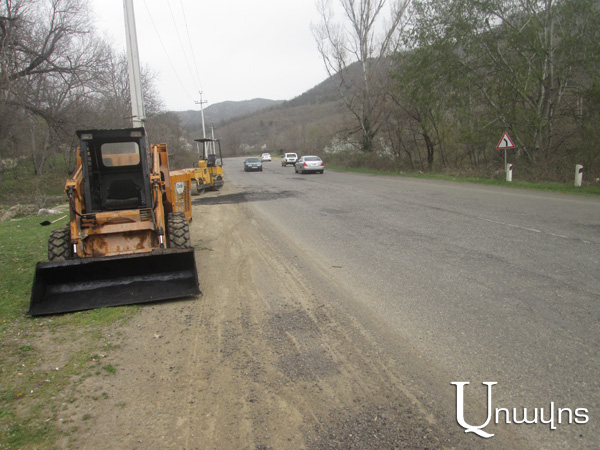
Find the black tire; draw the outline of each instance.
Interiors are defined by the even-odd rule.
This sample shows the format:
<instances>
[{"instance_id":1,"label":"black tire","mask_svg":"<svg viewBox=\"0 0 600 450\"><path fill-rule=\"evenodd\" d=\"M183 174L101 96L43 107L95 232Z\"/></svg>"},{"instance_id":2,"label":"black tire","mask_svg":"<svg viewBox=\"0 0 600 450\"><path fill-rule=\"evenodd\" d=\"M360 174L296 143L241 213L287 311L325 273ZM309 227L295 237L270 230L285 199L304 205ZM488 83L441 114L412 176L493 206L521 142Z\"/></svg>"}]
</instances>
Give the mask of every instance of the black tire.
<instances>
[{"instance_id":1,"label":"black tire","mask_svg":"<svg viewBox=\"0 0 600 450\"><path fill-rule=\"evenodd\" d=\"M192 196L196 196L201 194L199 193L203 192L198 188L198 184L196 179L192 179L191 182L190 192Z\"/></svg>"},{"instance_id":2,"label":"black tire","mask_svg":"<svg viewBox=\"0 0 600 450\"><path fill-rule=\"evenodd\" d=\"M205 192L206 188L200 188L198 183L197 180L192 180L192 182L191 191L192 195L201 195Z\"/></svg>"},{"instance_id":3,"label":"black tire","mask_svg":"<svg viewBox=\"0 0 600 450\"><path fill-rule=\"evenodd\" d=\"M189 225L184 213L178 212L173 212L168 214L168 221L167 225L168 229L169 247L172 248L192 248Z\"/></svg>"},{"instance_id":4,"label":"black tire","mask_svg":"<svg viewBox=\"0 0 600 450\"><path fill-rule=\"evenodd\" d=\"M48 261L55 261L64 260L71 257L70 232L70 226L58 229L52 230L49 236L48 243Z\"/></svg>"}]
</instances>

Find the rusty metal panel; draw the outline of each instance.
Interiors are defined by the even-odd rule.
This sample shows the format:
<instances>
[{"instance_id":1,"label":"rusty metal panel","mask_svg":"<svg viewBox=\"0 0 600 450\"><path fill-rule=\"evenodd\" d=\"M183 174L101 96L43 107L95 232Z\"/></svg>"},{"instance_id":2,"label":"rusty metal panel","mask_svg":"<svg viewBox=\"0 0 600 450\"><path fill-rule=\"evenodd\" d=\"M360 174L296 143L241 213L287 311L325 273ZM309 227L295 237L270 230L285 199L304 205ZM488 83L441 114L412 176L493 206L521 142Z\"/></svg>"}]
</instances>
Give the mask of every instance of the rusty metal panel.
<instances>
[{"instance_id":1,"label":"rusty metal panel","mask_svg":"<svg viewBox=\"0 0 600 450\"><path fill-rule=\"evenodd\" d=\"M181 212L185 213L187 220L191 221L191 187L192 169L185 169L183 170L175 171L170 173L171 189L171 196L174 212Z\"/></svg>"},{"instance_id":2,"label":"rusty metal panel","mask_svg":"<svg viewBox=\"0 0 600 450\"><path fill-rule=\"evenodd\" d=\"M105 215L96 215L95 220L82 229L82 236L110 234L143 231L154 231L156 227L150 216L146 214L142 215L139 211L132 211L136 213L131 215L118 213L111 216Z\"/></svg>"},{"instance_id":3,"label":"rusty metal panel","mask_svg":"<svg viewBox=\"0 0 600 450\"><path fill-rule=\"evenodd\" d=\"M134 254L139 253L149 252L159 247L158 239L155 233L147 231L141 231L137 232L131 232L111 234L106 234L90 235L83 241L84 253L86 257L95 257Z\"/></svg>"}]
</instances>

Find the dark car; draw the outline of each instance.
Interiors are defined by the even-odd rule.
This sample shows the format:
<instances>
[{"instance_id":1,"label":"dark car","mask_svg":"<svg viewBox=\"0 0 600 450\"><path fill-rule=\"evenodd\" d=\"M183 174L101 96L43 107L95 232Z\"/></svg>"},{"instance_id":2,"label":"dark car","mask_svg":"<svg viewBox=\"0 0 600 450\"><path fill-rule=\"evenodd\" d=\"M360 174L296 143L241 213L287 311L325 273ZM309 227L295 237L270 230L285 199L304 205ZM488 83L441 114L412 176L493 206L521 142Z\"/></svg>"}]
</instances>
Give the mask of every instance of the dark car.
<instances>
[{"instance_id":1,"label":"dark car","mask_svg":"<svg viewBox=\"0 0 600 450\"><path fill-rule=\"evenodd\" d=\"M244 162L244 171L248 172L249 171L262 171L262 162L260 158L253 157L251 158L247 158Z\"/></svg>"}]
</instances>

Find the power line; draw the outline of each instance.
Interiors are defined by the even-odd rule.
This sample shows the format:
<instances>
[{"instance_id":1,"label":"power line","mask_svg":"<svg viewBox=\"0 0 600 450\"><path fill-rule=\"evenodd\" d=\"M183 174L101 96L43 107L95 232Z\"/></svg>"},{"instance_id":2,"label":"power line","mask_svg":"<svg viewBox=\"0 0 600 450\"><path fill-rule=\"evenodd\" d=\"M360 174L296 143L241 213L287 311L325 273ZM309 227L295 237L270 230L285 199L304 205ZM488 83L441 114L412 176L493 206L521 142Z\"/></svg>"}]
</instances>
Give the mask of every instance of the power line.
<instances>
[{"instance_id":1,"label":"power line","mask_svg":"<svg viewBox=\"0 0 600 450\"><path fill-rule=\"evenodd\" d=\"M146 0L143 0L144 4L149 16L151 22L154 28L157 37L167 57L169 64L187 97L189 97L193 102L193 97L189 93L180 78L178 73L175 69L174 65L164 44L161 38L160 34L156 25L154 21L151 13L146 3Z\"/></svg>"},{"instance_id":2,"label":"power line","mask_svg":"<svg viewBox=\"0 0 600 450\"><path fill-rule=\"evenodd\" d=\"M189 72L194 83L198 82L197 81L191 67L190 68L189 60L186 53L179 31L179 27L177 25L174 14L169 1L166 2L169 8L173 24L176 32L180 47L182 52ZM196 87L198 91L199 90L197 85ZM184 16L185 19L185 13Z\"/></svg>"},{"instance_id":3,"label":"power line","mask_svg":"<svg viewBox=\"0 0 600 450\"><path fill-rule=\"evenodd\" d=\"M187 35L188 41L190 48L196 71L197 78L200 86L200 91L202 91L203 90L202 85L200 74L198 69L198 65L195 56L194 48L191 41L187 20L187 16L185 12L182 0L180 0L180 4L183 16L185 26Z\"/></svg>"}]
</instances>

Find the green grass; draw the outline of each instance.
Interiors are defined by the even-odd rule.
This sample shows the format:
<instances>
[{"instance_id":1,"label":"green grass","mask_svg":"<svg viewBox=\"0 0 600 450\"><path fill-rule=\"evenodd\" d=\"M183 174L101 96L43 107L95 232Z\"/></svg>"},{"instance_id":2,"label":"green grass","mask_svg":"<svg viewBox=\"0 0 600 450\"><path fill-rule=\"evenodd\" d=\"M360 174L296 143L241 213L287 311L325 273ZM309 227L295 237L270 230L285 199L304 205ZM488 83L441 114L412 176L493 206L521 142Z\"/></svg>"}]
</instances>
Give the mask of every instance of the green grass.
<instances>
[{"instance_id":1,"label":"green grass","mask_svg":"<svg viewBox=\"0 0 600 450\"><path fill-rule=\"evenodd\" d=\"M353 168L331 165L327 165L328 169L358 173L376 175L396 176L414 178L470 183L519 189L524 189L562 193L585 195L600 195L600 185L585 185L579 188L576 187L572 184L568 184L553 182L534 182L513 180L513 182L508 182L503 179L498 179L478 177L464 177L433 173L407 172L377 171L373 169Z\"/></svg>"},{"instance_id":2,"label":"green grass","mask_svg":"<svg viewBox=\"0 0 600 450\"><path fill-rule=\"evenodd\" d=\"M14 178L10 171L4 174L4 179L0 184L0 205L28 204L35 204L40 207L54 206L46 204L46 199L50 198L61 197L66 200L66 195L64 191L64 186L67 179L66 171L59 173L51 173L39 176L31 176L28 171L21 169L18 178Z\"/></svg>"},{"instance_id":3,"label":"green grass","mask_svg":"<svg viewBox=\"0 0 600 450\"><path fill-rule=\"evenodd\" d=\"M52 226L43 227L38 224L43 220L35 216L0 222L0 296L3 300L0 304L0 318L3 323L13 320L24 315L27 309L33 275L36 262L47 260L47 237Z\"/></svg>"},{"instance_id":4,"label":"green grass","mask_svg":"<svg viewBox=\"0 0 600 450\"><path fill-rule=\"evenodd\" d=\"M107 373L112 374L116 374L117 370L115 367L109 364L102 367L102 369L106 371Z\"/></svg>"},{"instance_id":5,"label":"green grass","mask_svg":"<svg viewBox=\"0 0 600 450\"><path fill-rule=\"evenodd\" d=\"M115 374L116 370L112 365L98 362L98 354L106 355L113 347L106 335L108 325L128 320L140 307L134 306L99 309L69 314L31 318L26 316L36 263L47 260L47 240L50 230L65 225L64 221L45 227L40 226L40 222L61 217L57 215L42 217L25 217L0 223L0 349L0 450L19 449L52 448L58 436L66 431L57 425L57 412L62 408L60 399L72 394L70 401L77 402L76 385L101 367L106 374ZM56 354L60 349L60 359Z\"/></svg>"}]
</instances>

